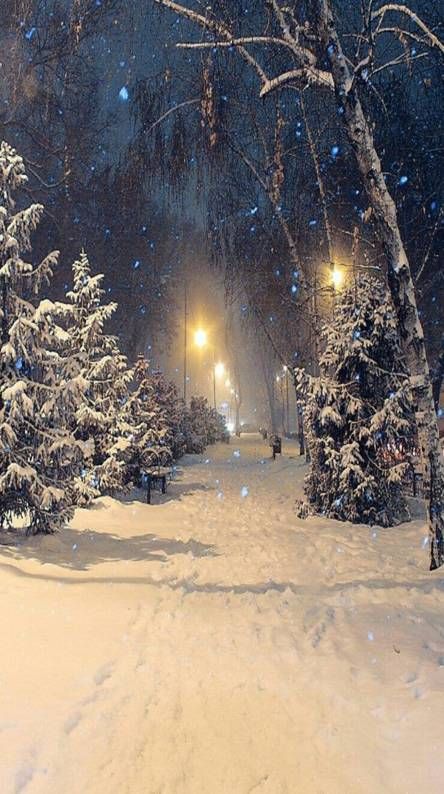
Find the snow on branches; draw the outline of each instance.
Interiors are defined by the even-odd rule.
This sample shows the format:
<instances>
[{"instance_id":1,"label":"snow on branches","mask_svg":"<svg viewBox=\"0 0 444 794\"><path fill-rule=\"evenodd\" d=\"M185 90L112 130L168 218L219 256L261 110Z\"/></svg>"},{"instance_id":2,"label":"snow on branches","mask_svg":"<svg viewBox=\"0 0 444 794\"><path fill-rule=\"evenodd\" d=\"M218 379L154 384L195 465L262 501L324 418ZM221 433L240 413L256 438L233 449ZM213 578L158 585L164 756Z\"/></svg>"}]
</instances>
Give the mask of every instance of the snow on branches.
<instances>
[{"instance_id":1,"label":"snow on branches","mask_svg":"<svg viewBox=\"0 0 444 794\"><path fill-rule=\"evenodd\" d=\"M19 524L30 533L55 531L72 515L70 484L82 461L83 445L74 438L66 421L72 396L76 390L63 368L62 348L64 335L58 321L64 307L45 299L35 305L33 298L44 282L49 282L58 257L56 252L49 254L39 266L33 266L22 257L30 250L32 233L38 225L43 209L42 205L32 205L15 213L15 193L27 182L23 159L4 141L0 147L0 528L8 529Z\"/></svg>"},{"instance_id":2,"label":"snow on branches","mask_svg":"<svg viewBox=\"0 0 444 794\"><path fill-rule=\"evenodd\" d=\"M308 444L311 458L310 470L306 480L306 496L309 504L315 512L342 520L387 526L397 523L407 516L407 508L402 493L402 483L408 468L407 457L414 444L414 423L408 376L401 352L395 313L387 291L382 283L367 275L360 275L354 284L341 292L337 299L334 319L323 327L324 351L320 359L320 377L311 377L299 372L299 381L305 397L305 414Z\"/></svg>"},{"instance_id":3,"label":"snow on branches","mask_svg":"<svg viewBox=\"0 0 444 794\"><path fill-rule=\"evenodd\" d=\"M86 504L94 497L104 493L113 493L123 488L125 479L125 467L116 450L116 436L125 432L119 421L122 401L126 395L133 375L128 368L125 356L120 352L117 339L104 331L105 323L111 318L117 307L116 303L103 303L104 291L101 286L103 275L92 275L89 259L83 250L73 265L73 287L66 295L70 308L70 320L67 330L69 340L65 352L65 365L83 382L83 400L73 415L72 428L75 437L89 443L89 457L74 485L74 491L77 503Z\"/></svg>"}]
</instances>

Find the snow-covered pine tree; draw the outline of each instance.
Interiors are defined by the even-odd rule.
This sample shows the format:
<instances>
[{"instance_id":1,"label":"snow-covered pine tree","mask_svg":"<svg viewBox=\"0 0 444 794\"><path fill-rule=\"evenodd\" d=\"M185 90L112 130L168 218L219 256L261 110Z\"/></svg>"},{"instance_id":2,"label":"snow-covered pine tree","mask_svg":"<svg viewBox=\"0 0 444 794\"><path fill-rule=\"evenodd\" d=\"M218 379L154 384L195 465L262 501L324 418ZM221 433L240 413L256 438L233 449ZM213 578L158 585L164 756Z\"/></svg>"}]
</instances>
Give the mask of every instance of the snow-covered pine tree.
<instances>
[{"instance_id":1,"label":"snow-covered pine tree","mask_svg":"<svg viewBox=\"0 0 444 794\"><path fill-rule=\"evenodd\" d=\"M171 452L173 460L179 459L185 453L185 438L183 428L183 420L185 408L184 402L179 397L177 387L173 382L167 379L161 371L157 370L153 370L149 376L150 383L157 402L164 415L168 430L165 441Z\"/></svg>"},{"instance_id":2,"label":"snow-covered pine tree","mask_svg":"<svg viewBox=\"0 0 444 794\"><path fill-rule=\"evenodd\" d=\"M128 428L123 428L120 419L121 403L127 393L132 374L128 369L126 357L120 352L117 338L105 332L104 327L117 308L115 302L103 303L105 292L102 286L103 274L92 275L87 253L83 250L73 265L73 286L66 296L71 308L71 317L68 330L69 342L66 351L66 365L81 376L85 384L84 399L75 414L73 430L76 437L90 444L90 456L75 484L74 493L78 504L86 504L100 494L111 493L124 487L125 465L119 453L118 432L130 434Z\"/></svg>"},{"instance_id":3,"label":"snow-covered pine tree","mask_svg":"<svg viewBox=\"0 0 444 794\"><path fill-rule=\"evenodd\" d=\"M193 396L190 401L190 405L187 412L188 414L185 424L186 444L186 453L199 454L203 453L207 445L208 403L205 397L198 396Z\"/></svg>"},{"instance_id":4,"label":"snow-covered pine tree","mask_svg":"<svg viewBox=\"0 0 444 794\"><path fill-rule=\"evenodd\" d=\"M48 254L38 267L28 263L23 257L31 248L30 236L39 223L43 210L42 205L34 204L15 212L15 195L27 182L23 160L10 145L3 141L0 145L0 528L6 528L20 524L30 533L51 532L60 527L72 514L70 487L82 460L82 444L76 441L69 430L69 417L79 398L79 382L65 375L60 349L67 337L57 322L58 315L64 315L64 307L45 299L35 305L36 296L42 285L49 282L58 257L57 251Z\"/></svg>"},{"instance_id":5,"label":"snow-covered pine tree","mask_svg":"<svg viewBox=\"0 0 444 794\"><path fill-rule=\"evenodd\" d=\"M213 444L220 441L226 441L228 436L228 432L225 419L223 415L219 413L216 409L210 407L208 417L207 444ZM240 423L238 423L238 429L241 429Z\"/></svg>"},{"instance_id":6,"label":"snow-covered pine tree","mask_svg":"<svg viewBox=\"0 0 444 794\"><path fill-rule=\"evenodd\" d=\"M130 477L135 483L139 482L144 470L157 466L168 466L172 461L172 451L169 445L170 431L165 407L161 405L156 394L155 383L150 373L149 364L143 355L139 355L134 370L134 379L137 386L130 394L122 407L120 421L132 430L127 436L123 453Z\"/></svg>"},{"instance_id":7,"label":"snow-covered pine tree","mask_svg":"<svg viewBox=\"0 0 444 794\"><path fill-rule=\"evenodd\" d=\"M193 396L187 409L184 419L184 431L186 452L197 454L201 454L207 446L213 444L217 441L224 440L226 436L227 431L224 418L214 409L210 407L206 398L201 396Z\"/></svg>"},{"instance_id":8,"label":"snow-covered pine tree","mask_svg":"<svg viewBox=\"0 0 444 794\"><path fill-rule=\"evenodd\" d=\"M320 358L320 377L300 376L305 396L307 438L311 459L310 470L305 483L305 492L311 510L340 520L389 526L403 520L408 514L402 491L402 482L407 470L406 456L414 443L414 422L407 374L401 351L396 316L388 291L380 281L368 275L359 275L354 285L343 290L336 299L334 319L323 327L324 352Z\"/></svg>"}]
</instances>

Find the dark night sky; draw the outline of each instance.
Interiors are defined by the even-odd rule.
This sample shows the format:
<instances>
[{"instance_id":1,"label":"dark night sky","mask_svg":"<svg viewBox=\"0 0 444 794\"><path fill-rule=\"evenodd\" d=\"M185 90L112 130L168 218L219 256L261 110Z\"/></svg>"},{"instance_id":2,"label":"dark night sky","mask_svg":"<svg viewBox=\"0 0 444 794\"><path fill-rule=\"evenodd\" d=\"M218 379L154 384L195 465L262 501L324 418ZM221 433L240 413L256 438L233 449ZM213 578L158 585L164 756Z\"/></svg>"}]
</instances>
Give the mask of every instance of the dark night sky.
<instances>
[{"instance_id":1,"label":"dark night sky","mask_svg":"<svg viewBox=\"0 0 444 794\"><path fill-rule=\"evenodd\" d=\"M113 167L124 160L135 131L134 116L138 80L151 80L154 86L165 86L164 109L191 96L196 89L195 77L201 66L199 56L176 50L177 40L188 40L200 35L191 25L173 13L159 8L150 0L116 0L116 10L108 19L106 31L100 30L82 46L82 56L91 72L97 73L99 118L110 125L94 148L89 164L91 189L107 164ZM180 200L171 190L168 176L155 176L149 184L150 199L169 228L171 242L180 239L168 265L168 277L174 285L174 300L169 311L170 326L177 328L169 352L165 352L165 345L151 337L151 328L141 342L147 353L181 384L183 351L183 287L182 270L185 263L191 274L189 295L189 335L201 323L208 327L217 341L216 358L227 358L224 343L225 326L224 285L210 263L210 255L205 237L207 196L205 180L197 183L195 158L191 146L188 167L191 177ZM117 272L108 266L106 258L107 250L115 251L118 241L113 237L103 251L93 251L92 260L95 268L106 273L109 296L119 301L119 331L125 336L128 324L127 311L139 311L145 316L146 307L144 296L140 295L140 304L128 303L128 295L139 288L132 266L139 260L138 250L128 245L118 263ZM25 67L36 38L43 34L31 14L38 5L37 0L25 0L31 11L20 23L18 30L0 33L3 50L12 56L0 64L0 103L8 113L9 90L20 69ZM258 403L258 382L255 373L260 367L246 337L241 345L248 414ZM198 368L196 355L190 350L190 391L204 389L211 395L211 383L208 377L208 361L203 357L203 366ZM251 194L238 207L245 217L246 230L261 228L261 198ZM318 197L312 201L312 213L305 221L304 239L312 239L313 256L319 258L320 230ZM146 222L147 262L161 270L166 264L164 250L151 233L148 211ZM341 160L344 151L339 138L327 140L323 167L331 173ZM402 162L397 180L398 201L409 195L410 181L408 162ZM189 105L185 112L188 119L198 120L199 105ZM354 197L352 211L361 217L363 210L359 200ZM301 127L295 116L291 121L296 143ZM115 0L96 0L96 5L109 10ZM66 0L66 22L75 3ZM439 209L436 197L432 194L428 200L436 205L432 213ZM192 242L185 240L190 227L194 227ZM33 95L32 82L23 85ZM167 129L175 116L174 112L166 123ZM69 263L63 262L61 267L69 269ZM259 209L253 220L249 215ZM74 211L71 222L77 223ZM242 5L249 10L247 0Z\"/></svg>"}]
</instances>

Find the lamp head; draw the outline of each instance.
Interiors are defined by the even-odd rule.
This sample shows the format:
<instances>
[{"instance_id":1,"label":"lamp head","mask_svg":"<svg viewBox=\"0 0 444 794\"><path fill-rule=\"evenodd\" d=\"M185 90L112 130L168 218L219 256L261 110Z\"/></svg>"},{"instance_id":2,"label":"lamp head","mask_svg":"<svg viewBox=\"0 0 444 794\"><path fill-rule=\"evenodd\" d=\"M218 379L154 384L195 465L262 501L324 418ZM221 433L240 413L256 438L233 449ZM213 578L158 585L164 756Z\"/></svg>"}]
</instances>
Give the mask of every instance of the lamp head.
<instances>
[{"instance_id":1,"label":"lamp head","mask_svg":"<svg viewBox=\"0 0 444 794\"><path fill-rule=\"evenodd\" d=\"M207 332L202 329L197 329L199 330L195 331L194 338L195 343L197 347L203 348L207 343Z\"/></svg>"}]
</instances>

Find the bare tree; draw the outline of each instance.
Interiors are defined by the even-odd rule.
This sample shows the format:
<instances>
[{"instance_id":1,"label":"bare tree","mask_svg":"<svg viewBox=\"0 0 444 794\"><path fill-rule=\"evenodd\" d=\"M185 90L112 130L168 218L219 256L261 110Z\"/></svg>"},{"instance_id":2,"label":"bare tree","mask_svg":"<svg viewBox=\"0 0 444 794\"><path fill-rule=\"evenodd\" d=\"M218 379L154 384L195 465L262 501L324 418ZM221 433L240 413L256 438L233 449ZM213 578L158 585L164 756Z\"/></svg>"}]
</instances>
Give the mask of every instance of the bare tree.
<instances>
[{"instance_id":1,"label":"bare tree","mask_svg":"<svg viewBox=\"0 0 444 794\"><path fill-rule=\"evenodd\" d=\"M431 27L406 4L384 3L377 6L372 0L364 4L364 24L362 30L357 30L354 57L345 53L336 15L331 0L311 0L307 5L308 17L303 20L298 3L283 5L277 0L263 0L251 16L248 30L243 16L241 32L235 29L236 18L222 13L230 3L217 4L218 16L209 5L204 14L171 0L154 0L201 27L208 35L207 40L178 44L188 49L235 49L254 71L259 83L257 96L263 98L277 90L308 85L334 95L341 120L355 156L387 262L390 289L397 313L402 339L403 350L408 367L415 407L428 507L432 570L444 564L444 485L441 452L423 330L418 312L412 272L400 233L395 203L385 181L380 159L374 143L372 126L365 115L360 94L362 85L378 72L389 66L398 66L411 60L426 57L430 48L444 54L444 46ZM418 52L413 57L404 42L415 40ZM379 44L390 35L395 44L390 49ZM287 63L280 69L282 52ZM275 52L280 56L274 60L269 56ZM394 49L399 42L399 52Z\"/></svg>"}]
</instances>

